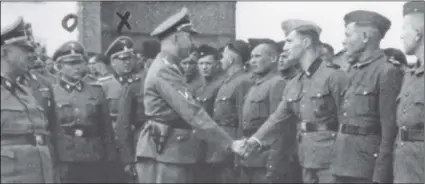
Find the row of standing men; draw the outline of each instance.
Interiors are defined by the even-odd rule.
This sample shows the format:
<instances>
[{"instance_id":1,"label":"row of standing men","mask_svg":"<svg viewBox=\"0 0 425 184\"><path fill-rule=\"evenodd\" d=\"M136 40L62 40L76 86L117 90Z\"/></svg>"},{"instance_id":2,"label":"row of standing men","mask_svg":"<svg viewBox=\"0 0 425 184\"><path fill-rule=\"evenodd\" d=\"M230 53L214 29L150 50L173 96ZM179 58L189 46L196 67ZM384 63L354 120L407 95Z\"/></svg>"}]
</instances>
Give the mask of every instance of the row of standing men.
<instances>
[{"instance_id":1,"label":"row of standing men","mask_svg":"<svg viewBox=\"0 0 425 184\"><path fill-rule=\"evenodd\" d=\"M193 28L186 8L170 17L151 33L161 41L161 51L148 70L137 70L137 56L133 49L134 42L129 37L120 37L112 43L105 53L107 66L111 68L113 75L98 79L85 75L86 60L84 47L77 42L64 43L53 55L59 74L52 77L28 71L34 58L31 32L21 19L2 34L2 71L1 75L2 121L1 182L138 182L142 183L237 182L261 183L280 182L326 183L331 182L423 182L423 120L424 116L423 57L423 2L409 2L404 5L404 26L402 38L407 54L417 56L420 64L411 70L403 72L385 57L378 44L392 24L388 19L374 12L366 11L354 11L344 17L346 24L346 38L344 42L350 67L346 72L321 59L320 27L309 21L290 19L281 24L286 37L282 55L279 45L268 40L259 41L252 50L244 41L235 41L226 45L220 56L216 50L207 46L199 48L198 57L193 51L191 36L198 33ZM200 77L193 81L190 64L195 59L198 63ZM248 60L250 68L249 73L242 70Z\"/></svg>"}]
</instances>

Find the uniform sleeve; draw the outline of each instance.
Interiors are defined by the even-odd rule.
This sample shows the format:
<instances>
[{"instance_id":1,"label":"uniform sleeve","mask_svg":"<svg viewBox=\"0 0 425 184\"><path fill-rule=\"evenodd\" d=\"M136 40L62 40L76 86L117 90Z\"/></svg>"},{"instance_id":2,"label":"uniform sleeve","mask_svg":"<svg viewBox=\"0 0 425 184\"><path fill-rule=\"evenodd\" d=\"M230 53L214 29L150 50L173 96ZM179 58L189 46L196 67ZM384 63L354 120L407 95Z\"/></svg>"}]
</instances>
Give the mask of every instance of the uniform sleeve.
<instances>
[{"instance_id":1,"label":"uniform sleeve","mask_svg":"<svg viewBox=\"0 0 425 184\"><path fill-rule=\"evenodd\" d=\"M260 141L262 145L271 145L276 139L283 132L281 132L284 128L285 124L291 122L288 122L293 116L292 112L288 103L286 99L286 97L284 97L279 104L276 110L269 117L266 121L257 131L252 137L253 137Z\"/></svg>"},{"instance_id":2,"label":"uniform sleeve","mask_svg":"<svg viewBox=\"0 0 425 184\"><path fill-rule=\"evenodd\" d=\"M283 79L279 79L274 86L273 85L271 91L270 89L269 99L269 103L270 107L269 108L271 112L274 112L278 106L282 98L283 91L286 85L286 83Z\"/></svg>"},{"instance_id":3,"label":"uniform sleeve","mask_svg":"<svg viewBox=\"0 0 425 184\"><path fill-rule=\"evenodd\" d=\"M200 106L196 102L191 95L187 95L186 91L179 91L175 88L167 81L160 79L155 83L158 91L165 101L189 124L197 131L196 135L200 138L208 141L216 143L221 146L226 148L231 145L233 139L213 121L206 111Z\"/></svg>"},{"instance_id":4,"label":"uniform sleeve","mask_svg":"<svg viewBox=\"0 0 425 184\"><path fill-rule=\"evenodd\" d=\"M329 81L329 89L332 96L335 102L337 109L337 114L339 118L340 112L340 108L342 107L343 103L343 97L341 94L345 89L348 79L345 73L341 70L338 70L330 76Z\"/></svg>"},{"instance_id":5,"label":"uniform sleeve","mask_svg":"<svg viewBox=\"0 0 425 184\"><path fill-rule=\"evenodd\" d=\"M136 129L140 129L140 127L142 127L147 120L147 118L145 114L144 101L143 97L144 85L144 80L142 79L138 86L135 90L134 102L135 116L136 121L134 121L134 125Z\"/></svg>"},{"instance_id":6,"label":"uniform sleeve","mask_svg":"<svg viewBox=\"0 0 425 184\"><path fill-rule=\"evenodd\" d=\"M105 93L100 85L96 85L99 96L100 104L101 120L103 131L102 131L104 146L105 146L106 154L105 152L106 158L104 158L108 161L113 161L117 159L117 154L115 142L114 140L115 136L112 126L112 122L110 118L109 108Z\"/></svg>"},{"instance_id":7,"label":"uniform sleeve","mask_svg":"<svg viewBox=\"0 0 425 184\"><path fill-rule=\"evenodd\" d=\"M382 182L386 183L392 181L392 155L393 147L397 132L396 119L396 98L398 95L401 87L402 73L400 69L396 67L392 67L388 69L383 71L379 77L379 109L381 128L381 139L378 156L376 160L375 165L373 176L373 181L381 183Z\"/></svg>"}]
</instances>

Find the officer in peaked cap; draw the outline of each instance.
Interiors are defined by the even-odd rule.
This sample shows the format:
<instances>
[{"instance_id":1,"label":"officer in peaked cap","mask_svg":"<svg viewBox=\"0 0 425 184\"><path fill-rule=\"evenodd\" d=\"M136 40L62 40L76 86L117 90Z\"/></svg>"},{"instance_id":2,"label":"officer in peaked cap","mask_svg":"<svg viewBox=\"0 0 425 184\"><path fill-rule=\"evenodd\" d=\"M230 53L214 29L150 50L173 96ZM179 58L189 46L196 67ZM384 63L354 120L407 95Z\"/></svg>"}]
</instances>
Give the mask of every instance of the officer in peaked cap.
<instances>
[{"instance_id":1,"label":"officer in peaked cap","mask_svg":"<svg viewBox=\"0 0 425 184\"><path fill-rule=\"evenodd\" d=\"M111 59L111 67L114 77L109 78L101 82L109 103L110 114L117 142L120 161L111 167L110 180L117 182L134 182L135 177L134 162L136 129L139 129L145 122L143 97L142 95L143 83L145 75L144 70L140 71L136 69L139 60L133 48L134 47L134 43L132 39L126 36L121 36L114 40L104 54Z\"/></svg>"},{"instance_id":2,"label":"officer in peaked cap","mask_svg":"<svg viewBox=\"0 0 425 184\"><path fill-rule=\"evenodd\" d=\"M336 142L336 153L334 161L332 165L332 171L336 177L336 183L364 183L386 183L392 181L392 159L394 142L397 130L396 123L396 99L401 86L402 72L400 68L388 60L383 51L379 46L382 39L392 24L389 19L378 13L371 11L358 10L349 13L344 16L346 36L343 43L345 47L350 66L347 71L348 81L355 80L358 85L348 85L343 94L344 99L340 107L340 111L342 115L340 119L340 126Z\"/></svg>"},{"instance_id":3,"label":"officer in peaked cap","mask_svg":"<svg viewBox=\"0 0 425 184\"><path fill-rule=\"evenodd\" d=\"M53 85L53 92L56 96L55 103L57 106L57 121L60 133L55 143L57 148L57 157L61 181L65 183L78 183L105 182L105 170L103 167L103 163L116 159L116 148L113 140L114 136L110 119L108 105L103 91L100 85L83 80L83 74L86 66L86 55L84 47L80 43L73 41L69 41L60 46L53 55L53 59L57 62L60 73L59 82Z\"/></svg>"},{"instance_id":4,"label":"officer in peaked cap","mask_svg":"<svg viewBox=\"0 0 425 184\"><path fill-rule=\"evenodd\" d=\"M321 28L314 23L306 20L292 19L288 19L281 24L286 36L286 43L283 49L287 60L291 62L300 64L300 72L296 75L297 80L289 82L285 89L284 96L279 105L277 110L263 123L259 129L252 133L246 143L248 148L247 151L266 145L270 145L280 123L285 124L283 141L288 147L276 147L277 150L281 150L281 154L274 155L288 160L298 151L299 158L302 168L302 177L304 183L333 183L333 178L330 168L334 147L334 143L338 127L338 108L341 101L340 94L346 82L346 78L344 72L335 69L327 66L321 59L321 53L319 52L321 48L320 36ZM319 98L322 103L318 104L309 100L313 98ZM301 106L301 109L291 109L297 106ZM296 134L298 134L298 141L296 142ZM271 169L276 170L275 164ZM287 164L284 168L291 167ZM296 119L302 120L299 123ZM307 42L299 40L309 40ZM309 58L304 57L309 54Z\"/></svg>"},{"instance_id":5,"label":"officer in peaked cap","mask_svg":"<svg viewBox=\"0 0 425 184\"><path fill-rule=\"evenodd\" d=\"M179 65L182 60L190 55L193 45L191 37L196 32L192 27L187 8L183 8L181 11L171 16L157 27L151 34L159 39L161 43L161 51L156 58L149 69L144 84L144 100L146 117L149 117L146 125L141 132L137 144L136 152L137 160L136 166L139 183L189 183L193 182L195 166L202 152L199 148L202 140L216 143L219 147L227 148L231 146L232 138L224 131L209 117L207 112L197 103L190 92L188 84L185 81L185 77Z\"/></svg>"},{"instance_id":6,"label":"officer in peaked cap","mask_svg":"<svg viewBox=\"0 0 425 184\"><path fill-rule=\"evenodd\" d=\"M403 25L401 38L406 54L416 56L419 64L413 67L410 71L406 71L404 75L403 84L399 96L396 113L397 117L398 134L396 141L396 146L394 150L394 171L393 169L394 178L393 183L424 183L424 157L425 153L424 142L424 93L424 35L424 21L425 3L422 1L411 1L404 4L403 9Z\"/></svg>"},{"instance_id":7,"label":"officer in peaked cap","mask_svg":"<svg viewBox=\"0 0 425 184\"><path fill-rule=\"evenodd\" d=\"M12 24L1 30L1 115L2 119L1 142L1 162L2 166L1 175L1 183L52 183L59 182L54 180L54 170L51 150L56 150L50 146L52 141L57 139L53 136L54 132L55 123L50 113L51 101L51 89L42 85L37 81L27 75L31 64L35 59L34 46L31 32L26 27L21 16ZM32 86L28 85L28 79L37 87L33 90Z\"/></svg>"}]
</instances>

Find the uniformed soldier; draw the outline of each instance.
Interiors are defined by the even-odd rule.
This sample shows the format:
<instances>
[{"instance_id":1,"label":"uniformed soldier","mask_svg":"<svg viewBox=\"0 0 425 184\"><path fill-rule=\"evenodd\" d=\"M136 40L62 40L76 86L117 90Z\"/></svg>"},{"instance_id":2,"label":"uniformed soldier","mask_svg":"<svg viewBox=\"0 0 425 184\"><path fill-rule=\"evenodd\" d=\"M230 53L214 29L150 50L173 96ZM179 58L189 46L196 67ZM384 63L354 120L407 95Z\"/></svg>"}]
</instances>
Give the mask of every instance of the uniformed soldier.
<instances>
[{"instance_id":1,"label":"uniformed soldier","mask_svg":"<svg viewBox=\"0 0 425 184\"><path fill-rule=\"evenodd\" d=\"M251 84L246 80L250 77L243 70L245 63L249 60L250 54L249 44L241 40L237 40L227 44L222 54L221 65L224 72L223 81L219 90L218 90L216 98L214 103L213 118L217 123L221 127L234 139L242 136L240 123L242 112L242 106L244 97ZM239 162L235 160L235 156L232 154L214 144L208 144L207 149L206 162L214 166L216 182L221 183L231 183L237 181L239 171L234 169ZM241 168L238 165L237 168Z\"/></svg>"},{"instance_id":2,"label":"uniformed soldier","mask_svg":"<svg viewBox=\"0 0 425 184\"><path fill-rule=\"evenodd\" d=\"M284 98L279 105L277 109L258 130L246 141L245 152L249 153L258 148L265 149L274 141L276 134L289 134L295 132L290 126L290 118L297 117L302 121L297 125L298 132L298 143L300 162L303 168L303 182L308 183L329 183L333 182L333 177L329 170L330 165L334 154L334 143L338 127L338 115L341 98L340 94L345 86L346 81L346 77L343 71L328 66L321 59L321 43L319 39L321 28L314 23L309 21L293 19L282 22L282 27L286 34L286 41L283 52L287 54L287 59L292 62L298 61L302 69L287 85L284 94Z\"/></svg>"},{"instance_id":3,"label":"uniformed soldier","mask_svg":"<svg viewBox=\"0 0 425 184\"><path fill-rule=\"evenodd\" d=\"M269 166L267 176L275 181L286 183L302 183L302 170L299 162L298 155L298 149L297 145L296 135L295 133L291 134L282 134L278 142L274 144L278 145L270 148L269 159L274 162L269 162ZM295 62L289 62L286 58L287 54L282 52L280 55L278 62L278 70L280 73L280 75L286 84L295 77L300 70L299 63ZM298 118L294 117L292 121L290 129L295 131ZM284 44L284 40L283 42L278 42L279 48L283 48Z\"/></svg>"},{"instance_id":4,"label":"uniformed soldier","mask_svg":"<svg viewBox=\"0 0 425 184\"><path fill-rule=\"evenodd\" d=\"M252 74L250 80L254 83L249 89L246 95L242 108L242 127L241 127L244 137L249 137L258 130L268 117L271 114L275 111L282 97L283 90L286 84L284 80L279 75L276 69L279 56L279 49L276 43L260 42L251 52L250 66ZM287 167L286 163L281 162L282 160L275 160L275 158L270 158L270 147L281 146L277 144L273 144L269 147L264 149L259 153L243 159L241 160L242 170L242 174L240 181L248 183L272 183L279 182L279 176L275 176L267 175L269 169L276 171ZM277 166L276 162L280 162ZM276 139L281 137L280 135L275 135L280 137ZM272 168L275 166L279 168ZM285 146L290 146L286 144Z\"/></svg>"},{"instance_id":5,"label":"uniformed soldier","mask_svg":"<svg viewBox=\"0 0 425 184\"><path fill-rule=\"evenodd\" d=\"M322 47L321 52L322 52L322 56L321 56L323 61L330 67L334 67L336 69L340 69L340 65L336 64L333 62L334 58L334 50L332 46L326 43L322 43Z\"/></svg>"},{"instance_id":6,"label":"uniformed soldier","mask_svg":"<svg viewBox=\"0 0 425 184\"><path fill-rule=\"evenodd\" d=\"M199 148L203 139L209 142L213 142L223 148L234 148L232 138L224 131L209 117L207 112L200 106L196 102L189 90L180 63L183 59L188 57L193 47L192 38L192 34L197 32L192 28L187 8L183 8L181 11L170 17L156 28L151 34L159 39L161 43L161 51L152 64L146 76L144 87L144 95L145 113L149 118L148 122L140 134L136 148L137 162L136 166L139 183L188 183L193 182L195 165L200 155Z\"/></svg>"},{"instance_id":7,"label":"uniformed soldier","mask_svg":"<svg viewBox=\"0 0 425 184\"><path fill-rule=\"evenodd\" d=\"M199 48L199 53L200 57L198 63L199 72L202 78L202 83L200 87L196 89L194 95L197 101L205 110L210 116L213 116L214 103L216 98L217 93L220 87L223 82L223 77L221 68L220 63L220 55L216 49L208 45L201 45ZM202 151L199 166L197 170L196 178L195 182L200 183L214 183L218 182L217 177L215 174L217 172L215 169L215 165L206 162L206 151L208 150L207 143L203 142L201 149Z\"/></svg>"},{"instance_id":8,"label":"uniformed soldier","mask_svg":"<svg viewBox=\"0 0 425 184\"><path fill-rule=\"evenodd\" d=\"M56 111L57 115L57 122L60 126L59 135L57 139L56 144L58 151L58 159L60 170L61 182L80 182L84 183L97 182L104 182L105 175L102 163L116 159L116 152L113 137L112 124L110 120L108 106L106 98L101 86L95 83L90 83L83 79L84 71L86 67L86 62L85 51L83 47L80 43L73 41L69 41L60 46L53 55L53 58L57 63L60 74L59 82L53 85L53 91L56 97L55 101L57 105Z\"/></svg>"},{"instance_id":9,"label":"uniformed soldier","mask_svg":"<svg viewBox=\"0 0 425 184\"><path fill-rule=\"evenodd\" d=\"M367 11L359 10L348 13L344 18L346 26L346 36L343 43L345 47L347 57L352 58L349 62L351 66L348 70L348 81L347 88L343 91L341 95L344 99L341 105L341 114L339 131L336 143L336 154L335 159L332 165L332 172L335 174L337 183L375 182L378 183L382 182L386 183L392 181L392 152L397 130L396 123L396 98L399 92L401 83L402 75L400 68L389 62L383 51L379 47L381 40L385 35L391 24L390 20L383 16L373 11Z\"/></svg>"},{"instance_id":10,"label":"uniformed soldier","mask_svg":"<svg viewBox=\"0 0 425 184\"><path fill-rule=\"evenodd\" d=\"M420 1L414 1L405 3L403 8L404 24L401 37L405 51L407 55L414 55L418 58L420 65L405 73L404 77L403 86L397 100L397 124L399 129L394 152L394 183L424 183L424 134L424 120L425 116L424 101L424 16L425 8L424 2Z\"/></svg>"},{"instance_id":11,"label":"uniformed soldier","mask_svg":"<svg viewBox=\"0 0 425 184\"><path fill-rule=\"evenodd\" d=\"M1 183L50 183L55 182L53 161L54 149L51 145L51 140L55 140L54 131L53 116L45 116L52 115L49 110L54 104L50 101L52 96L51 89L47 87L30 77L29 68L35 62L34 44L31 30L26 29L23 18L19 17L13 24L2 29L1 36L1 144ZM31 80L31 86L23 82Z\"/></svg>"},{"instance_id":12,"label":"uniformed soldier","mask_svg":"<svg viewBox=\"0 0 425 184\"><path fill-rule=\"evenodd\" d=\"M119 182L133 182L135 174L134 168L135 160L135 147L136 131L142 127L146 120L146 116L144 115L143 92L143 85L145 73L137 68L137 66L139 59L133 49L134 43L132 39L126 36L122 36L114 40L106 51L105 54L111 62L111 67L115 76L102 82L106 93L106 97L109 103L110 115L114 128L120 159L120 165L114 167L118 168L115 173L111 173L111 179L117 178ZM122 176L116 175L120 173L124 174Z\"/></svg>"}]
</instances>

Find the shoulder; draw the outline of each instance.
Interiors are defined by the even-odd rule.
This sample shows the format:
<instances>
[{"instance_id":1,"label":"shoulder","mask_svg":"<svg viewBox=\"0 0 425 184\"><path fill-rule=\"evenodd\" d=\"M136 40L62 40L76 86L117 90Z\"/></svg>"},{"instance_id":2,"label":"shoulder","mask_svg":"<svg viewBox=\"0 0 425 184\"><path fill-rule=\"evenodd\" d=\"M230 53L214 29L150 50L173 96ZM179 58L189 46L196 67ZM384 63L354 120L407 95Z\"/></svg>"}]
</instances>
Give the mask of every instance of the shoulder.
<instances>
[{"instance_id":1,"label":"shoulder","mask_svg":"<svg viewBox=\"0 0 425 184\"><path fill-rule=\"evenodd\" d=\"M377 61L378 68L381 73L381 74L385 75L390 74L398 74L398 73L402 74L403 72L401 68L395 63L390 61L386 56L383 56L382 58Z\"/></svg>"}]
</instances>

